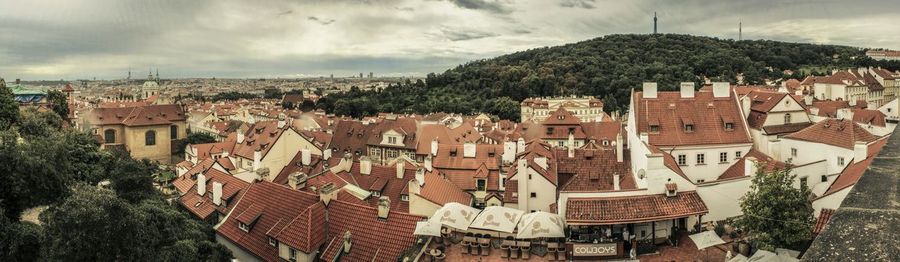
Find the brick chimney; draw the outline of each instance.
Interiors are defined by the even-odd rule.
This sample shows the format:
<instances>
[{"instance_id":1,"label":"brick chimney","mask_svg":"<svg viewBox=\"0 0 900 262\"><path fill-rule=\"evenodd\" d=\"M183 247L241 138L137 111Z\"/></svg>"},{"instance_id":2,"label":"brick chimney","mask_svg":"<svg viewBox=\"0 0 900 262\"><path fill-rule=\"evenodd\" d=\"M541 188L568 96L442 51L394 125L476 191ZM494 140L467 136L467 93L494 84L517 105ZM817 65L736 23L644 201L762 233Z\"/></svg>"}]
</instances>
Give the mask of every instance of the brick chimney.
<instances>
[{"instance_id":1,"label":"brick chimney","mask_svg":"<svg viewBox=\"0 0 900 262\"><path fill-rule=\"evenodd\" d=\"M860 141L856 141L854 145L854 161L852 162L856 163L860 162L866 159L867 157L868 149L868 145L866 142Z\"/></svg>"},{"instance_id":2,"label":"brick chimney","mask_svg":"<svg viewBox=\"0 0 900 262\"><path fill-rule=\"evenodd\" d=\"M254 157L252 167L254 171L255 171L262 168L261 157L262 159L262 154L260 150L258 149L254 151Z\"/></svg>"},{"instance_id":3,"label":"brick chimney","mask_svg":"<svg viewBox=\"0 0 900 262\"><path fill-rule=\"evenodd\" d=\"M257 181L259 181L268 180L269 172L270 172L268 168L260 168L255 171L257 175Z\"/></svg>"},{"instance_id":4,"label":"brick chimney","mask_svg":"<svg viewBox=\"0 0 900 262\"><path fill-rule=\"evenodd\" d=\"M426 170L430 171L433 169L432 160L433 162L432 157L431 155L427 155L424 160L424 166Z\"/></svg>"},{"instance_id":5,"label":"brick chimney","mask_svg":"<svg viewBox=\"0 0 900 262\"><path fill-rule=\"evenodd\" d=\"M328 183L324 185L323 185L318 191L320 198L321 201L327 206L330 202L332 200L336 198L337 196L338 190L333 183Z\"/></svg>"},{"instance_id":6,"label":"brick chimney","mask_svg":"<svg viewBox=\"0 0 900 262\"><path fill-rule=\"evenodd\" d=\"M350 231L346 231L343 238L343 245L342 252L346 254L349 253L350 253L352 246L351 233Z\"/></svg>"},{"instance_id":7,"label":"brick chimney","mask_svg":"<svg viewBox=\"0 0 900 262\"><path fill-rule=\"evenodd\" d=\"M311 151L308 149L302 149L301 152L301 161L302 165L307 166L309 166L311 162Z\"/></svg>"},{"instance_id":8,"label":"brick chimney","mask_svg":"<svg viewBox=\"0 0 900 262\"><path fill-rule=\"evenodd\" d=\"M305 173L301 172L297 172L290 175L288 181L289 186L293 189L296 190L305 188L308 177Z\"/></svg>"},{"instance_id":9,"label":"brick chimney","mask_svg":"<svg viewBox=\"0 0 900 262\"><path fill-rule=\"evenodd\" d=\"M381 196L378 201L378 218L383 219L387 219L389 215L391 202L388 196Z\"/></svg>"},{"instance_id":10,"label":"brick chimney","mask_svg":"<svg viewBox=\"0 0 900 262\"><path fill-rule=\"evenodd\" d=\"M425 182L425 174L426 170L424 168L420 167L416 170L415 178L419 186L423 186Z\"/></svg>"}]
</instances>

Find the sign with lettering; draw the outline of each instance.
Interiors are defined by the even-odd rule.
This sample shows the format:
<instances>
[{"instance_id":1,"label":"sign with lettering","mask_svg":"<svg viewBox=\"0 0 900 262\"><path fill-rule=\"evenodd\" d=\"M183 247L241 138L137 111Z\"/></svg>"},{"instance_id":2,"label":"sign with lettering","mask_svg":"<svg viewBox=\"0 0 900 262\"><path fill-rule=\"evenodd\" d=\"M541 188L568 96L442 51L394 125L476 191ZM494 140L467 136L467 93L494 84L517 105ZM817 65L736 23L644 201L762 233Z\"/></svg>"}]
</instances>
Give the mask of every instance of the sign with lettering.
<instances>
[{"instance_id":1,"label":"sign with lettering","mask_svg":"<svg viewBox=\"0 0 900 262\"><path fill-rule=\"evenodd\" d=\"M573 256L613 256L617 255L617 243L599 243L597 244L573 244L572 247L573 252Z\"/></svg>"}]
</instances>

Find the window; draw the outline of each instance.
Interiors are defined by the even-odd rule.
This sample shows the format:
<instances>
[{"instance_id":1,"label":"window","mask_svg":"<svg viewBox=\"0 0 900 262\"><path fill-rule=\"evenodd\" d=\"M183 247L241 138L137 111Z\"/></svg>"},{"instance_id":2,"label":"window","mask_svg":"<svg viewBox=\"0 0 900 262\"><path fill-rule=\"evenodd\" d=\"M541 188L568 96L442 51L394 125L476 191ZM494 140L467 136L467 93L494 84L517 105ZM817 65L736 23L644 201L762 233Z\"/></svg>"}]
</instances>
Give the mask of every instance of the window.
<instances>
[{"instance_id":1,"label":"window","mask_svg":"<svg viewBox=\"0 0 900 262\"><path fill-rule=\"evenodd\" d=\"M688 125L684 125L684 128L685 132L692 132L694 131L694 127L693 124L686 124Z\"/></svg>"},{"instance_id":2,"label":"window","mask_svg":"<svg viewBox=\"0 0 900 262\"><path fill-rule=\"evenodd\" d=\"M476 180L476 185L477 191L485 191L486 183L487 182L483 179L480 179Z\"/></svg>"},{"instance_id":3,"label":"window","mask_svg":"<svg viewBox=\"0 0 900 262\"><path fill-rule=\"evenodd\" d=\"M728 157L727 152L720 152L720 163L727 163L728 161Z\"/></svg>"},{"instance_id":4,"label":"window","mask_svg":"<svg viewBox=\"0 0 900 262\"><path fill-rule=\"evenodd\" d=\"M372 193L371 194L376 197L380 197L381 196L381 192L380 191L376 191L374 190L370 192Z\"/></svg>"},{"instance_id":5,"label":"window","mask_svg":"<svg viewBox=\"0 0 900 262\"><path fill-rule=\"evenodd\" d=\"M505 185L505 178L500 178L500 183L498 184L502 187L506 186Z\"/></svg>"},{"instance_id":6,"label":"window","mask_svg":"<svg viewBox=\"0 0 900 262\"><path fill-rule=\"evenodd\" d=\"M250 226L242 222L238 222L239 224L239 228L244 231L247 232L249 232L250 228L248 227Z\"/></svg>"},{"instance_id":7,"label":"window","mask_svg":"<svg viewBox=\"0 0 900 262\"><path fill-rule=\"evenodd\" d=\"M389 150L385 152L387 153L386 154L387 158L392 159L398 157L398 152L394 150Z\"/></svg>"},{"instance_id":8,"label":"window","mask_svg":"<svg viewBox=\"0 0 900 262\"><path fill-rule=\"evenodd\" d=\"M659 126L657 125L650 125L650 132L659 132Z\"/></svg>"},{"instance_id":9,"label":"window","mask_svg":"<svg viewBox=\"0 0 900 262\"><path fill-rule=\"evenodd\" d=\"M735 153L735 157L736 159L741 158L742 152L740 151L736 151Z\"/></svg>"},{"instance_id":10,"label":"window","mask_svg":"<svg viewBox=\"0 0 900 262\"><path fill-rule=\"evenodd\" d=\"M807 184L807 177L801 177L800 180L800 185L802 186L806 186Z\"/></svg>"},{"instance_id":11,"label":"window","mask_svg":"<svg viewBox=\"0 0 900 262\"><path fill-rule=\"evenodd\" d=\"M401 195L401 201L409 201L409 196L407 195Z\"/></svg>"},{"instance_id":12,"label":"window","mask_svg":"<svg viewBox=\"0 0 900 262\"><path fill-rule=\"evenodd\" d=\"M602 145L605 146L609 146L609 140L605 139L602 141Z\"/></svg>"},{"instance_id":13,"label":"window","mask_svg":"<svg viewBox=\"0 0 900 262\"><path fill-rule=\"evenodd\" d=\"M703 179L699 179L698 178L697 183L702 183L706 181Z\"/></svg>"},{"instance_id":14,"label":"window","mask_svg":"<svg viewBox=\"0 0 900 262\"><path fill-rule=\"evenodd\" d=\"M791 148L791 155L792 157L796 157L798 152L797 153L797 149L795 148Z\"/></svg>"},{"instance_id":15,"label":"window","mask_svg":"<svg viewBox=\"0 0 900 262\"><path fill-rule=\"evenodd\" d=\"M837 162L839 166L843 166L845 164L845 160L844 157L837 157Z\"/></svg>"},{"instance_id":16,"label":"window","mask_svg":"<svg viewBox=\"0 0 900 262\"><path fill-rule=\"evenodd\" d=\"M554 128L552 127L548 127L546 131L546 134L553 134L554 130Z\"/></svg>"},{"instance_id":17,"label":"window","mask_svg":"<svg viewBox=\"0 0 900 262\"><path fill-rule=\"evenodd\" d=\"M821 182L826 182L828 181L828 177L826 175L822 175L821 178Z\"/></svg>"},{"instance_id":18,"label":"window","mask_svg":"<svg viewBox=\"0 0 900 262\"><path fill-rule=\"evenodd\" d=\"M784 123L786 124L790 124L791 122L791 116L789 113L784 115Z\"/></svg>"},{"instance_id":19,"label":"window","mask_svg":"<svg viewBox=\"0 0 900 262\"><path fill-rule=\"evenodd\" d=\"M678 165L683 166L687 165L686 161L686 155L682 154L680 155L678 155Z\"/></svg>"},{"instance_id":20,"label":"window","mask_svg":"<svg viewBox=\"0 0 900 262\"><path fill-rule=\"evenodd\" d=\"M696 157L696 164L700 165L705 164L705 154L697 154Z\"/></svg>"},{"instance_id":21,"label":"window","mask_svg":"<svg viewBox=\"0 0 900 262\"><path fill-rule=\"evenodd\" d=\"M374 156L379 156L381 155L381 151L377 148L370 148L369 151L369 155Z\"/></svg>"},{"instance_id":22,"label":"window","mask_svg":"<svg viewBox=\"0 0 900 262\"><path fill-rule=\"evenodd\" d=\"M733 130L734 128L734 124L732 123L725 123L725 130Z\"/></svg>"},{"instance_id":23,"label":"window","mask_svg":"<svg viewBox=\"0 0 900 262\"><path fill-rule=\"evenodd\" d=\"M297 253L296 255L296 250L292 249L294 248L289 248L289 260L294 261L296 261Z\"/></svg>"},{"instance_id":24,"label":"window","mask_svg":"<svg viewBox=\"0 0 900 262\"><path fill-rule=\"evenodd\" d=\"M149 146L156 145L156 132L152 130L145 132L145 145Z\"/></svg>"},{"instance_id":25,"label":"window","mask_svg":"<svg viewBox=\"0 0 900 262\"><path fill-rule=\"evenodd\" d=\"M105 143L115 143L115 130L111 129L109 129L104 131Z\"/></svg>"},{"instance_id":26,"label":"window","mask_svg":"<svg viewBox=\"0 0 900 262\"><path fill-rule=\"evenodd\" d=\"M565 142L563 141L558 141L558 146L561 147L565 147Z\"/></svg>"},{"instance_id":27,"label":"window","mask_svg":"<svg viewBox=\"0 0 900 262\"><path fill-rule=\"evenodd\" d=\"M388 143L391 144L397 144L397 138L395 137L388 137Z\"/></svg>"},{"instance_id":28,"label":"window","mask_svg":"<svg viewBox=\"0 0 900 262\"><path fill-rule=\"evenodd\" d=\"M278 243L276 239L272 237L268 237L268 241L269 245L274 246L272 247L277 247L278 245Z\"/></svg>"},{"instance_id":29,"label":"window","mask_svg":"<svg viewBox=\"0 0 900 262\"><path fill-rule=\"evenodd\" d=\"M536 192L531 192L530 194L530 198L536 198Z\"/></svg>"},{"instance_id":30,"label":"window","mask_svg":"<svg viewBox=\"0 0 900 262\"><path fill-rule=\"evenodd\" d=\"M177 125L174 125L170 126L170 137L172 140L177 139L178 139L178 127Z\"/></svg>"}]
</instances>

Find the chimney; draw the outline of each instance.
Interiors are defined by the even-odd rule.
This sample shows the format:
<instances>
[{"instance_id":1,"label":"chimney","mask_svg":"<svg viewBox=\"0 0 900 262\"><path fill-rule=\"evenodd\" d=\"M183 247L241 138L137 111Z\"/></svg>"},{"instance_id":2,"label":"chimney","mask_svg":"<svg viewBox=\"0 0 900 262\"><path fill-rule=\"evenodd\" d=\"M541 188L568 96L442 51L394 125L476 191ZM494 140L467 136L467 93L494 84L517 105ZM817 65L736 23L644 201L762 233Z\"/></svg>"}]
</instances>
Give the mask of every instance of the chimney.
<instances>
[{"instance_id":1,"label":"chimney","mask_svg":"<svg viewBox=\"0 0 900 262\"><path fill-rule=\"evenodd\" d=\"M693 98L694 96L695 89L694 88L694 83L692 82L681 82L680 85L680 92L681 98Z\"/></svg>"},{"instance_id":2,"label":"chimney","mask_svg":"<svg viewBox=\"0 0 900 262\"><path fill-rule=\"evenodd\" d=\"M516 143L512 141L505 141L504 144L504 150L501 158L503 163L511 163L515 161L516 149Z\"/></svg>"},{"instance_id":3,"label":"chimney","mask_svg":"<svg viewBox=\"0 0 900 262\"><path fill-rule=\"evenodd\" d=\"M620 175L618 174L614 174L613 178L613 182L614 190L619 191L617 190L621 190L620 185Z\"/></svg>"},{"instance_id":4,"label":"chimney","mask_svg":"<svg viewBox=\"0 0 900 262\"><path fill-rule=\"evenodd\" d=\"M463 154L464 158L474 158L476 155L476 146L474 142L465 142L463 145Z\"/></svg>"},{"instance_id":5,"label":"chimney","mask_svg":"<svg viewBox=\"0 0 900 262\"><path fill-rule=\"evenodd\" d=\"M342 251L346 254L350 252L352 247L351 235L350 231L346 231L344 235L343 247Z\"/></svg>"},{"instance_id":6,"label":"chimney","mask_svg":"<svg viewBox=\"0 0 900 262\"><path fill-rule=\"evenodd\" d=\"M619 133L616 138L616 158L619 163L623 162L624 158L623 141L622 135L623 134Z\"/></svg>"},{"instance_id":7,"label":"chimney","mask_svg":"<svg viewBox=\"0 0 900 262\"><path fill-rule=\"evenodd\" d=\"M838 119L842 119L850 121L854 120L853 119L853 112L848 108L842 108L838 109L836 117Z\"/></svg>"},{"instance_id":8,"label":"chimney","mask_svg":"<svg viewBox=\"0 0 900 262\"><path fill-rule=\"evenodd\" d=\"M517 189L518 192L513 192L514 195L515 193L518 197L517 201L518 207L524 209L522 210L527 210L528 206L528 198L527 194L528 190L528 182L527 159L519 159L517 165L517 171L516 175L518 188Z\"/></svg>"},{"instance_id":9,"label":"chimney","mask_svg":"<svg viewBox=\"0 0 900 262\"><path fill-rule=\"evenodd\" d=\"M642 86L643 98L657 98L657 83L655 82L644 82Z\"/></svg>"},{"instance_id":10,"label":"chimney","mask_svg":"<svg viewBox=\"0 0 900 262\"><path fill-rule=\"evenodd\" d=\"M649 170L653 170L666 168L664 164L664 158L662 153L649 153L651 154L647 154L647 169Z\"/></svg>"},{"instance_id":11,"label":"chimney","mask_svg":"<svg viewBox=\"0 0 900 262\"><path fill-rule=\"evenodd\" d=\"M206 177L203 173L199 173L197 177L197 184L196 182L197 191L198 195L203 196L206 192L206 185L207 181Z\"/></svg>"},{"instance_id":12,"label":"chimney","mask_svg":"<svg viewBox=\"0 0 900 262\"><path fill-rule=\"evenodd\" d=\"M713 82L713 94L715 98L728 97L730 97L730 93L729 95L730 89L730 84L727 82Z\"/></svg>"},{"instance_id":13,"label":"chimney","mask_svg":"<svg viewBox=\"0 0 900 262\"><path fill-rule=\"evenodd\" d=\"M420 167L418 168L417 168L415 176L417 182L420 187L424 185L425 181L425 169L421 167Z\"/></svg>"},{"instance_id":14,"label":"chimney","mask_svg":"<svg viewBox=\"0 0 900 262\"><path fill-rule=\"evenodd\" d=\"M293 189L296 190L305 188L308 177L305 173L301 172L295 172L289 176L288 181L289 186Z\"/></svg>"},{"instance_id":15,"label":"chimney","mask_svg":"<svg viewBox=\"0 0 900 262\"><path fill-rule=\"evenodd\" d=\"M324 160L329 160L332 154L332 150L327 148L326 148L322 151L323 155L322 156Z\"/></svg>"},{"instance_id":16,"label":"chimney","mask_svg":"<svg viewBox=\"0 0 900 262\"><path fill-rule=\"evenodd\" d=\"M644 143L648 145L649 145L649 137L648 133L644 132L643 132L641 133L640 134L640 140Z\"/></svg>"},{"instance_id":17,"label":"chimney","mask_svg":"<svg viewBox=\"0 0 900 262\"><path fill-rule=\"evenodd\" d=\"M282 129L286 126L286 122L284 118L282 117L280 117L277 123L277 127L278 129Z\"/></svg>"},{"instance_id":18,"label":"chimney","mask_svg":"<svg viewBox=\"0 0 900 262\"><path fill-rule=\"evenodd\" d=\"M400 160L402 161L398 161L395 165L396 171L396 177L399 179L403 179L404 177L405 169L405 165L406 161Z\"/></svg>"},{"instance_id":19,"label":"chimney","mask_svg":"<svg viewBox=\"0 0 900 262\"><path fill-rule=\"evenodd\" d=\"M857 104L857 99L850 99L848 102L851 107L855 107Z\"/></svg>"},{"instance_id":20,"label":"chimney","mask_svg":"<svg viewBox=\"0 0 900 262\"><path fill-rule=\"evenodd\" d=\"M309 166L311 163L311 151L308 149L302 149L301 152L301 161L302 165L307 166Z\"/></svg>"},{"instance_id":21,"label":"chimney","mask_svg":"<svg viewBox=\"0 0 900 262\"><path fill-rule=\"evenodd\" d=\"M327 206L331 200L336 198L338 190L337 189L333 183L327 183L322 186L318 191L320 198L321 201Z\"/></svg>"},{"instance_id":22,"label":"chimney","mask_svg":"<svg viewBox=\"0 0 900 262\"><path fill-rule=\"evenodd\" d=\"M431 171L432 171L433 168L432 163L432 156L428 155L427 155L424 160L424 165L426 170Z\"/></svg>"},{"instance_id":23,"label":"chimney","mask_svg":"<svg viewBox=\"0 0 900 262\"><path fill-rule=\"evenodd\" d=\"M431 154L432 156L436 156L438 152L438 147L439 147L437 139L436 138L431 141Z\"/></svg>"},{"instance_id":24,"label":"chimney","mask_svg":"<svg viewBox=\"0 0 900 262\"><path fill-rule=\"evenodd\" d=\"M253 171L255 171L261 168L261 161L262 155L260 150L258 149L254 151L254 155L253 166L252 164Z\"/></svg>"},{"instance_id":25,"label":"chimney","mask_svg":"<svg viewBox=\"0 0 900 262\"><path fill-rule=\"evenodd\" d=\"M813 104L813 96L811 95L806 95L808 96L804 96L804 101L805 105L810 106Z\"/></svg>"},{"instance_id":26,"label":"chimney","mask_svg":"<svg viewBox=\"0 0 900 262\"><path fill-rule=\"evenodd\" d=\"M810 107L810 114L816 116L818 116L819 110L819 108L815 107Z\"/></svg>"},{"instance_id":27,"label":"chimney","mask_svg":"<svg viewBox=\"0 0 900 262\"><path fill-rule=\"evenodd\" d=\"M348 153L345 153L343 157L338 164L330 168L331 172L336 174L342 172L348 172L351 170L352 162L352 154Z\"/></svg>"},{"instance_id":28,"label":"chimney","mask_svg":"<svg viewBox=\"0 0 900 262\"><path fill-rule=\"evenodd\" d=\"M20 83L21 85L21 79L17 78L15 80L15 84L19 85Z\"/></svg>"},{"instance_id":29,"label":"chimney","mask_svg":"<svg viewBox=\"0 0 900 262\"><path fill-rule=\"evenodd\" d=\"M575 149L574 134L570 133L568 136L568 143L567 154L569 158L574 158L575 156Z\"/></svg>"},{"instance_id":30,"label":"chimney","mask_svg":"<svg viewBox=\"0 0 900 262\"><path fill-rule=\"evenodd\" d=\"M387 219L389 215L391 202L388 196L381 196L378 201L378 218L383 219Z\"/></svg>"},{"instance_id":31,"label":"chimney","mask_svg":"<svg viewBox=\"0 0 900 262\"><path fill-rule=\"evenodd\" d=\"M856 163L860 162L866 159L867 157L868 150L868 146L866 142L860 141L856 141L854 145L854 161L852 162Z\"/></svg>"},{"instance_id":32,"label":"chimney","mask_svg":"<svg viewBox=\"0 0 900 262\"><path fill-rule=\"evenodd\" d=\"M213 201L213 203L217 206L221 205L222 202L223 184L218 182L213 182L213 188L212 186L213 193L212 197Z\"/></svg>"},{"instance_id":33,"label":"chimney","mask_svg":"<svg viewBox=\"0 0 900 262\"><path fill-rule=\"evenodd\" d=\"M257 170L256 169L257 179L259 181L268 180L269 173L269 169L267 168L261 168Z\"/></svg>"},{"instance_id":34,"label":"chimney","mask_svg":"<svg viewBox=\"0 0 900 262\"><path fill-rule=\"evenodd\" d=\"M520 137L517 141L516 154L521 153L524 151L525 147L525 142L524 138Z\"/></svg>"},{"instance_id":35,"label":"chimney","mask_svg":"<svg viewBox=\"0 0 900 262\"><path fill-rule=\"evenodd\" d=\"M360 174L367 175L371 174L372 165L372 161L367 157L366 158L365 156L360 158Z\"/></svg>"},{"instance_id":36,"label":"chimney","mask_svg":"<svg viewBox=\"0 0 900 262\"><path fill-rule=\"evenodd\" d=\"M238 144L242 144L243 143L245 138L245 134L240 132L238 132L237 135L237 142Z\"/></svg>"},{"instance_id":37,"label":"chimney","mask_svg":"<svg viewBox=\"0 0 900 262\"><path fill-rule=\"evenodd\" d=\"M747 156L746 158L745 156L745 164L744 168L745 176L754 176L756 175L758 162L756 158L751 156Z\"/></svg>"}]
</instances>

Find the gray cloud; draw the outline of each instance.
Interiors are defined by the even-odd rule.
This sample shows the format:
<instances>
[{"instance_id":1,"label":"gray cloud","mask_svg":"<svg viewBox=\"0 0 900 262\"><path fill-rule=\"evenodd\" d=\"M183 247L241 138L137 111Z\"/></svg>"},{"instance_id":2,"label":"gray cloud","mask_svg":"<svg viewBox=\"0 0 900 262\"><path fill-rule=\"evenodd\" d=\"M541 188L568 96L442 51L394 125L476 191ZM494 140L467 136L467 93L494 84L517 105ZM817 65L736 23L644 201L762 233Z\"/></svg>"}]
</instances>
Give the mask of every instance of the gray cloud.
<instances>
[{"instance_id":1,"label":"gray cloud","mask_svg":"<svg viewBox=\"0 0 900 262\"><path fill-rule=\"evenodd\" d=\"M316 22L322 25L328 25L333 23L336 21L333 19L327 19L319 18L314 16L310 16L309 15L308 20Z\"/></svg>"},{"instance_id":2,"label":"gray cloud","mask_svg":"<svg viewBox=\"0 0 900 262\"><path fill-rule=\"evenodd\" d=\"M459 7L467 9L477 10L481 10L495 13L504 14L510 13L512 10L508 7L501 3L497 1L487 0L450 0L453 4Z\"/></svg>"},{"instance_id":3,"label":"gray cloud","mask_svg":"<svg viewBox=\"0 0 900 262\"><path fill-rule=\"evenodd\" d=\"M452 41L463 41L498 36L494 33L475 30L459 29L443 28L439 31L448 39Z\"/></svg>"},{"instance_id":4,"label":"gray cloud","mask_svg":"<svg viewBox=\"0 0 900 262\"><path fill-rule=\"evenodd\" d=\"M659 12L659 32L664 33L695 34L723 38L737 38L737 22L743 20L743 38L764 39L900 49L900 9L900 0L873 0L864 5L835 0L804 0L786 1L764 0L726 1L687 0L635 0L625 1L603 0L436 0L432 1L412 0L268 0L265 5L241 0L149 1L89 0L67 0L59 2L0 0L4 10L15 10L0 14L0 77L30 79L121 78L131 68L137 71L159 67L161 74L170 77L255 77L311 75L348 75L372 71L381 75L396 74L424 75L429 72L440 72L469 60L486 58L526 49L577 42L609 34L652 32L652 12Z\"/></svg>"},{"instance_id":5,"label":"gray cloud","mask_svg":"<svg viewBox=\"0 0 900 262\"><path fill-rule=\"evenodd\" d=\"M574 8L578 8L591 9L595 8L595 0L561 0L559 4L559 5L563 7Z\"/></svg>"}]
</instances>

